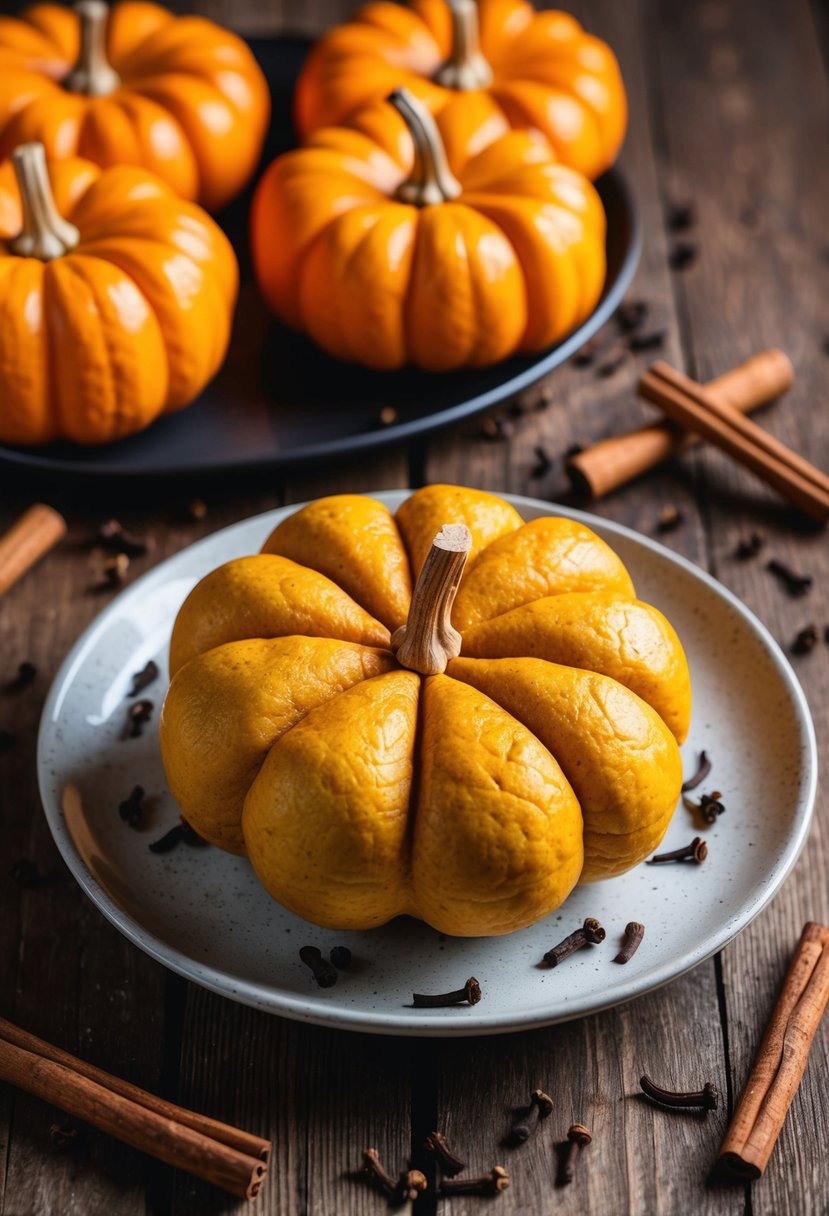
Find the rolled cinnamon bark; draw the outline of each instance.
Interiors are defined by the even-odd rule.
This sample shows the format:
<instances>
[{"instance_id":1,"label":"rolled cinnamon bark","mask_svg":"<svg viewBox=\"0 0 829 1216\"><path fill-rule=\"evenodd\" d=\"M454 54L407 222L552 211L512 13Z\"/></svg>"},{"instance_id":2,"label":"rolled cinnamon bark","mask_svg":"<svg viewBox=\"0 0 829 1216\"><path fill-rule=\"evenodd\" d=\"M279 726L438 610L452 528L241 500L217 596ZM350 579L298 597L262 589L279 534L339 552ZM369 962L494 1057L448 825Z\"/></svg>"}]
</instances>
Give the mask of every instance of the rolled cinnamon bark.
<instances>
[{"instance_id":1,"label":"rolled cinnamon bark","mask_svg":"<svg viewBox=\"0 0 829 1216\"><path fill-rule=\"evenodd\" d=\"M765 1169L807 1064L809 1050L829 997L829 928L809 921L804 928L742 1096L731 1121L718 1158L719 1173L724 1177L743 1182L759 1178Z\"/></svg>"},{"instance_id":2,"label":"rolled cinnamon bark","mask_svg":"<svg viewBox=\"0 0 829 1216\"><path fill-rule=\"evenodd\" d=\"M0 539L0 595L4 594L22 575L54 546L66 534L67 526L61 515L51 507L38 503L29 508Z\"/></svg>"},{"instance_id":3,"label":"rolled cinnamon bark","mask_svg":"<svg viewBox=\"0 0 829 1216\"><path fill-rule=\"evenodd\" d=\"M598 499L652 468L668 457L699 441L696 437L668 422L662 422L640 428L632 432L604 440L568 458L566 469L574 488L580 495ZM746 414L789 390L795 379L790 360L782 350L771 348L759 353L740 365L707 383L706 392L734 409Z\"/></svg>"}]
</instances>

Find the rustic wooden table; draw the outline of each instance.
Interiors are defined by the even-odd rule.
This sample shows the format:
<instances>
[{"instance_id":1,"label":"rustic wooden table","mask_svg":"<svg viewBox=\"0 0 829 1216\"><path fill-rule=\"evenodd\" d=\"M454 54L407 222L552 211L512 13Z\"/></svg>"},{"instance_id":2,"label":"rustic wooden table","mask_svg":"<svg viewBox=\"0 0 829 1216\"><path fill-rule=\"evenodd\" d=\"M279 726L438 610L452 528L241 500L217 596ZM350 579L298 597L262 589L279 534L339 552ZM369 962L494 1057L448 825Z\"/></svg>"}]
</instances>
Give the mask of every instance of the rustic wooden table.
<instances>
[{"instance_id":1,"label":"rustic wooden table","mask_svg":"<svg viewBox=\"0 0 829 1216\"><path fill-rule=\"evenodd\" d=\"M53 501L71 520L70 537L0 602L0 683L26 658L39 668L33 687L0 700L0 727L14 732L17 746L0 758L3 859L0 874L0 1013L52 1041L150 1089L274 1139L273 1165L257 1209L267 1216L342 1215L383 1211L383 1199L348 1177L370 1143L396 1168L439 1126L478 1168L504 1157L514 1183L497 1201L499 1212L768 1214L829 1212L826 1088L829 1071L829 1019L815 1041L808 1069L765 1178L751 1188L710 1187L705 1180L803 922L829 919L829 833L822 799L806 851L773 904L721 954L662 990L599 1016L523 1035L442 1041L377 1038L306 1027L229 1003L170 974L127 942L89 903L60 863L40 809L35 778L35 736L43 698L64 652L107 600L92 593L88 538L109 515L157 538L155 553L132 566L137 572L218 527L271 507L326 493L452 481L557 500L568 490L560 456L570 445L617 432L650 415L632 394L637 373L651 355L638 355L607 378L569 365L552 376L553 404L514 419L511 436L487 442L477 421L418 447L292 477L183 487L178 502L164 489L96 494L2 475L2 526L37 497ZM648 301L652 328L665 330L663 357L704 381L768 344L783 346L797 368L796 388L764 416L769 430L829 468L828 353L829 235L827 231L826 81L819 43L829 46L826 12L811 14L807 2L629 0L615 5L579 0L576 13L618 50L629 92L632 119L622 162L640 205L646 244L633 295ZM597 512L653 535L661 507L675 503L684 521L662 539L741 595L787 650L802 625L829 625L829 554L825 534L804 530L770 492L715 451L699 448L596 506ZM194 1216L242 1211L241 1205L86 1128L63 1152L49 1138L57 1111L0 1087L0 1213L4 1216L135 1216L142 1213ZM540 1083L557 1098L557 1130L582 1119L595 1133L574 1185L553 1190L556 1134L545 1129L516 1154L498 1148L510 1110ZM247 32L315 32L339 15L334 0L215 1L203 9ZM667 1115L635 1097L643 1068L684 1088L711 1077L726 1097L713 1116ZM737 539L760 528L769 552L815 575L809 597L791 600L759 561L735 561ZM811 705L824 757L829 743L829 649L822 640L811 654L793 659ZM681 238L665 229L666 207L693 199L698 222ZM6 874L24 856L53 881L23 890ZM698 256L683 271L669 269L670 246L679 238L695 242ZM181 506L197 494L210 504L206 519L189 523ZM480 1210L478 1198L441 1203L446 1216ZM536 444L553 457L549 471L534 474ZM416 1210L434 1211L434 1200L425 1196Z\"/></svg>"}]
</instances>

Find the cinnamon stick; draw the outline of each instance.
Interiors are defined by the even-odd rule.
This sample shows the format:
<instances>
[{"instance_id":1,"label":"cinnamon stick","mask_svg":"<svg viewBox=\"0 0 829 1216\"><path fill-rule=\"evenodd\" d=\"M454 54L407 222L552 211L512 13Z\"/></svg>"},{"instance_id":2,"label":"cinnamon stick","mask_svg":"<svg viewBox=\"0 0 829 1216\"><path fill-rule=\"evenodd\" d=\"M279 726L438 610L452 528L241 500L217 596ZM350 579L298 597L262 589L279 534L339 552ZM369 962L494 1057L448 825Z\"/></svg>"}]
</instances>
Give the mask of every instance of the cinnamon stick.
<instances>
[{"instance_id":1,"label":"cinnamon stick","mask_svg":"<svg viewBox=\"0 0 829 1216\"><path fill-rule=\"evenodd\" d=\"M574 487L579 493L595 499L600 498L654 467L672 455L700 441L700 437L666 421L654 424L601 441L570 457L565 467ZM707 393L742 413L747 413L788 391L795 379L792 365L782 350L770 347L704 385Z\"/></svg>"},{"instance_id":2,"label":"cinnamon stick","mask_svg":"<svg viewBox=\"0 0 829 1216\"><path fill-rule=\"evenodd\" d=\"M201 1122L201 1117L146 1094L44 1043L49 1054L28 1050L8 1038L0 1036L0 1079L16 1086L85 1121L136 1148L214 1184L240 1198L254 1198L268 1170L262 1155L270 1147L269 1143L208 1119L201 1123L226 1136L224 1141L184 1123L177 1115L189 1116L189 1122ZM3 1033L10 1032L17 1038L26 1038L25 1033L3 1021ZM256 1149L256 1156L227 1142L228 1138ZM147 1105L123 1095L122 1090L131 1090L143 1098ZM95 1079L96 1074L106 1078L106 1085ZM33 1047L43 1042L31 1036Z\"/></svg>"},{"instance_id":3,"label":"cinnamon stick","mask_svg":"<svg viewBox=\"0 0 829 1216\"><path fill-rule=\"evenodd\" d=\"M0 595L4 594L23 574L43 556L65 535L67 528L66 522L57 511L45 504L37 503L27 510L0 539Z\"/></svg>"},{"instance_id":4,"label":"cinnamon stick","mask_svg":"<svg viewBox=\"0 0 829 1216\"><path fill-rule=\"evenodd\" d=\"M701 386L663 362L654 364L640 379L639 390L642 395L662 408L672 420L713 442L773 487L797 507L823 524L829 519L829 477L791 449L735 410L709 396Z\"/></svg>"},{"instance_id":5,"label":"cinnamon stick","mask_svg":"<svg viewBox=\"0 0 829 1216\"><path fill-rule=\"evenodd\" d=\"M721 1147L718 1164L723 1175L738 1181L754 1180L761 1176L767 1164L807 1064L809 1050L829 997L829 928L809 921L804 928L744 1091Z\"/></svg>"}]
</instances>

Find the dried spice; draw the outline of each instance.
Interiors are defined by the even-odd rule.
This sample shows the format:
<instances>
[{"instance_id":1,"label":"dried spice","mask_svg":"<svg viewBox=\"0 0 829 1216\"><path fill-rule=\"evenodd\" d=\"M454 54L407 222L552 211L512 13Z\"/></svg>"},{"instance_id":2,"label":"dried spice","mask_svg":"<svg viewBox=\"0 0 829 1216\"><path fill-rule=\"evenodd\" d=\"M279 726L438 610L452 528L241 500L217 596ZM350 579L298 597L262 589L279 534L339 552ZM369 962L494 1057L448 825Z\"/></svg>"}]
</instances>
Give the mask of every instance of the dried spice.
<instances>
[{"instance_id":1,"label":"dried spice","mask_svg":"<svg viewBox=\"0 0 829 1216\"><path fill-rule=\"evenodd\" d=\"M657 864L673 862L692 861L697 864L701 864L706 858L708 854L708 847L701 837L695 837L689 844L679 849L662 854L655 855L648 860L647 864Z\"/></svg>"},{"instance_id":2,"label":"dried spice","mask_svg":"<svg viewBox=\"0 0 829 1216\"><path fill-rule=\"evenodd\" d=\"M811 588L813 581L812 575L802 575L797 573L784 563L776 559L771 559L767 564L766 569L777 577L792 597L799 597L805 595Z\"/></svg>"},{"instance_id":3,"label":"dried spice","mask_svg":"<svg viewBox=\"0 0 829 1216\"><path fill-rule=\"evenodd\" d=\"M37 669L35 665L28 661L24 661L19 664L17 675L5 685L3 691L11 694L15 694L21 691L33 683L37 675Z\"/></svg>"},{"instance_id":4,"label":"dried spice","mask_svg":"<svg viewBox=\"0 0 829 1216\"><path fill-rule=\"evenodd\" d=\"M74 1146L78 1137L78 1127L68 1122L50 1124L49 1133L49 1138L52 1145L57 1151L62 1152L66 1151Z\"/></svg>"},{"instance_id":5,"label":"dried spice","mask_svg":"<svg viewBox=\"0 0 829 1216\"><path fill-rule=\"evenodd\" d=\"M179 844L183 843L191 847L204 847L208 843L183 819L160 838L148 845L150 851L156 854L164 854L169 852Z\"/></svg>"},{"instance_id":6,"label":"dried spice","mask_svg":"<svg viewBox=\"0 0 829 1216\"><path fill-rule=\"evenodd\" d=\"M574 366L581 368L592 366L595 362L605 345L605 341L597 335L586 342L574 355L572 361Z\"/></svg>"},{"instance_id":7,"label":"dried spice","mask_svg":"<svg viewBox=\"0 0 829 1216\"><path fill-rule=\"evenodd\" d=\"M190 501L187 506L187 517L194 522L199 522L205 518L208 510L207 505L203 500L196 498Z\"/></svg>"},{"instance_id":8,"label":"dried spice","mask_svg":"<svg viewBox=\"0 0 829 1216\"><path fill-rule=\"evenodd\" d=\"M706 1083L701 1091L688 1093L670 1091L656 1085L647 1075L643 1075L640 1080L640 1085L644 1093L653 1100L666 1107L680 1109L716 1110L718 1106L718 1091L712 1083Z\"/></svg>"},{"instance_id":9,"label":"dried spice","mask_svg":"<svg viewBox=\"0 0 829 1216\"><path fill-rule=\"evenodd\" d=\"M552 967L556 966L573 953L589 944L599 944L605 939L606 931L596 918L588 917L584 921L582 926L544 954L543 959Z\"/></svg>"},{"instance_id":10,"label":"dried spice","mask_svg":"<svg viewBox=\"0 0 829 1216\"><path fill-rule=\"evenodd\" d=\"M334 946L329 953L329 957L332 964L339 970L346 970L350 968L352 961L352 954L349 948L342 946Z\"/></svg>"},{"instance_id":11,"label":"dried spice","mask_svg":"<svg viewBox=\"0 0 829 1216\"><path fill-rule=\"evenodd\" d=\"M530 478L537 479L546 475L552 467L552 460L545 448L541 445L536 445L534 449L536 460L529 473Z\"/></svg>"},{"instance_id":12,"label":"dried spice","mask_svg":"<svg viewBox=\"0 0 829 1216\"><path fill-rule=\"evenodd\" d=\"M628 343L628 347L632 352L638 353L663 347L667 332L663 329L636 333L632 334Z\"/></svg>"},{"instance_id":13,"label":"dried spice","mask_svg":"<svg viewBox=\"0 0 829 1216\"><path fill-rule=\"evenodd\" d=\"M699 786L708 775L711 769L711 763L706 751L704 750L700 752L698 767L694 774L683 783L681 787L682 792L689 792Z\"/></svg>"},{"instance_id":14,"label":"dried spice","mask_svg":"<svg viewBox=\"0 0 829 1216\"><path fill-rule=\"evenodd\" d=\"M626 964L633 956L644 938L645 926L640 922L630 922L626 925L621 947L613 961L619 964Z\"/></svg>"},{"instance_id":15,"label":"dried spice","mask_svg":"<svg viewBox=\"0 0 829 1216\"><path fill-rule=\"evenodd\" d=\"M553 1100L539 1088L532 1092L529 1105L521 1114L518 1120L514 1122L506 1139L508 1144L517 1145L525 1143L536 1129L540 1121L548 1117L553 1111Z\"/></svg>"},{"instance_id":16,"label":"dried spice","mask_svg":"<svg viewBox=\"0 0 829 1216\"><path fill-rule=\"evenodd\" d=\"M612 376L620 369L627 359L627 351L620 347L610 353L608 357L597 369L597 376L604 378L608 378Z\"/></svg>"},{"instance_id":17,"label":"dried spice","mask_svg":"<svg viewBox=\"0 0 829 1216\"><path fill-rule=\"evenodd\" d=\"M814 624L809 624L800 630L797 634L791 647L793 654L802 655L810 653L815 647L819 640L818 627Z\"/></svg>"},{"instance_id":18,"label":"dried spice","mask_svg":"<svg viewBox=\"0 0 829 1216\"><path fill-rule=\"evenodd\" d=\"M715 823L717 819L726 809L722 801L722 795L718 790L710 794L703 794L698 804L683 796L683 805L689 810L699 815L703 822L708 825Z\"/></svg>"},{"instance_id":19,"label":"dried spice","mask_svg":"<svg viewBox=\"0 0 829 1216\"><path fill-rule=\"evenodd\" d=\"M115 556L104 561L101 567L101 579L97 586L99 590L108 590L122 586L125 582L129 570L130 562L129 555L119 551Z\"/></svg>"},{"instance_id":20,"label":"dried spice","mask_svg":"<svg viewBox=\"0 0 829 1216\"><path fill-rule=\"evenodd\" d=\"M680 271L685 269L694 263L696 259L698 250L696 244L690 241L676 242L672 247L669 254L669 264L672 270Z\"/></svg>"},{"instance_id":21,"label":"dried spice","mask_svg":"<svg viewBox=\"0 0 829 1216\"><path fill-rule=\"evenodd\" d=\"M648 314L648 305L645 300L624 300L617 310L615 316L620 329L625 333L632 333L640 328Z\"/></svg>"},{"instance_id":22,"label":"dried spice","mask_svg":"<svg viewBox=\"0 0 829 1216\"><path fill-rule=\"evenodd\" d=\"M695 202L687 200L669 204L666 215L666 226L669 231L676 232L685 231L693 227L697 220L697 212Z\"/></svg>"},{"instance_id":23,"label":"dried spice","mask_svg":"<svg viewBox=\"0 0 829 1216\"><path fill-rule=\"evenodd\" d=\"M470 1005L475 1005L481 1000L482 994L479 983L474 977L470 977L463 988L439 994L413 994L413 1007L433 1008L453 1006L466 1002Z\"/></svg>"},{"instance_id":24,"label":"dried spice","mask_svg":"<svg viewBox=\"0 0 829 1216\"><path fill-rule=\"evenodd\" d=\"M335 966L323 957L320 950L316 947L308 945L300 948L299 953L300 958L311 971L319 987L328 988L336 984L338 977L338 972Z\"/></svg>"},{"instance_id":25,"label":"dried spice","mask_svg":"<svg viewBox=\"0 0 829 1216\"><path fill-rule=\"evenodd\" d=\"M666 533L676 530L684 521L684 514L681 509L672 504L668 504L661 509L657 523L657 531L660 533Z\"/></svg>"},{"instance_id":26,"label":"dried spice","mask_svg":"<svg viewBox=\"0 0 829 1216\"><path fill-rule=\"evenodd\" d=\"M133 703L127 710L126 718L127 738L136 738L142 735L144 725L150 721L154 708L154 701L143 699Z\"/></svg>"},{"instance_id":27,"label":"dried spice","mask_svg":"<svg viewBox=\"0 0 829 1216\"><path fill-rule=\"evenodd\" d=\"M419 1193L427 1188L427 1180L420 1170L407 1170L400 1173L397 1182L393 1179L383 1165L375 1148L366 1148L363 1152L363 1163L359 1176L364 1177L384 1193L392 1205L399 1205L408 1201L414 1201Z\"/></svg>"},{"instance_id":28,"label":"dried spice","mask_svg":"<svg viewBox=\"0 0 829 1216\"><path fill-rule=\"evenodd\" d=\"M373 425L376 428L385 428L394 425L398 420L398 414L395 407L388 405L381 408L376 415Z\"/></svg>"},{"instance_id":29,"label":"dried spice","mask_svg":"<svg viewBox=\"0 0 829 1216\"><path fill-rule=\"evenodd\" d=\"M136 785L126 799L119 803L118 811L121 819L134 829L138 829L141 825L143 814L143 800L146 792L140 785Z\"/></svg>"},{"instance_id":30,"label":"dried spice","mask_svg":"<svg viewBox=\"0 0 829 1216\"><path fill-rule=\"evenodd\" d=\"M557 1185L561 1186L571 1183L574 1177L576 1162L582 1149L592 1142L592 1134L583 1124L573 1124L568 1130L568 1142L567 1151L563 1154L557 1177Z\"/></svg>"},{"instance_id":31,"label":"dried spice","mask_svg":"<svg viewBox=\"0 0 829 1216\"><path fill-rule=\"evenodd\" d=\"M739 560L748 560L756 556L761 550L765 543L765 539L761 532L755 531L746 538L741 538L738 543L735 549L734 556Z\"/></svg>"},{"instance_id":32,"label":"dried spice","mask_svg":"<svg viewBox=\"0 0 829 1216\"><path fill-rule=\"evenodd\" d=\"M112 552L133 557L144 556L152 546L152 542L148 539L141 538L123 528L117 520L112 519L101 525L97 533L97 542Z\"/></svg>"},{"instance_id":33,"label":"dried spice","mask_svg":"<svg viewBox=\"0 0 829 1216\"><path fill-rule=\"evenodd\" d=\"M504 1167L496 1165L487 1174L472 1178L444 1178L441 1183L440 1192L447 1195L460 1194L494 1196L507 1188L510 1183L509 1175Z\"/></svg>"},{"instance_id":34,"label":"dried spice","mask_svg":"<svg viewBox=\"0 0 829 1216\"><path fill-rule=\"evenodd\" d=\"M132 675L132 684L127 695L133 697L146 688L156 680L160 674L158 666L153 660L149 660L146 664L144 668Z\"/></svg>"},{"instance_id":35,"label":"dried spice","mask_svg":"<svg viewBox=\"0 0 829 1216\"><path fill-rule=\"evenodd\" d=\"M425 1149L435 1157L443 1175L447 1177L453 1177L463 1171L466 1167L466 1163L451 1150L444 1135L440 1132L434 1131L427 1136L424 1145Z\"/></svg>"}]
</instances>

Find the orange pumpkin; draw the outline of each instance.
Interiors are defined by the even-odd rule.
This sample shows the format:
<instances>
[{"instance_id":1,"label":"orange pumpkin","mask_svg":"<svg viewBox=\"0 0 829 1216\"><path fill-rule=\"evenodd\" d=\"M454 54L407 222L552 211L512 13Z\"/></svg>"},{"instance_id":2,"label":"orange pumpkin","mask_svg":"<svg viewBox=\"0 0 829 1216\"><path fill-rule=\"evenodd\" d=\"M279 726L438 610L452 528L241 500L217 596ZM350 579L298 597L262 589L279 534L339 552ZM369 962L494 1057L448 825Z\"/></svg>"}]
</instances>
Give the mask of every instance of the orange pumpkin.
<instances>
[{"instance_id":1,"label":"orange pumpkin","mask_svg":"<svg viewBox=\"0 0 829 1216\"><path fill-rule=\"evenodd\" d=\"M219 208L245 185L259 160L271 107L267 84L249 48L235 35L200 17L177 17L157 4L125 0L110 9L100 0L80 0L73 10L52 4L37 4L24 10L18 18L0 18L0 158L8 157L16 146L27 141L42 141L50 157L82 156L104 167L122 163L142 166L158 173L181 197L196 200L212 211Z\"/></svg>"},{"instance_id":2,"label":"orange pumpkin","mask_svg":"<svg viewBox=\"0 0 829 1216\"><path fill-rule=\"evenodd\" d=\"M347 127L323 129L312 136L307 146L284 154L269 167L256 190L251 217L252 254L260 285L270 307L283 321L307 333L332 355L380 369L395 369L409 362L431 371L487 366L517 352L538 351L557 341L589 315L600 296L605 274L605 216L598 196L587 179L554 161L545 140L527 132L511 131L472 158L447 161L436 124L422 104L401 89L388 100L360 112Z\"/></svg>"},{"instance_id":3,"label":"orange pumpkin","mask_svg":"<svg viewBox=\"0 0 829 1216\"><path fill-rule=\"evenodd\" d=\"M27 144L16 150L12 163L0 164L0 441L32 445L61 437L90 445L116 439L146 427L156 416L188 404L220 367L228 344L238 281L236 258L223 232L198 205L179 199L166 184L146 170L125 166L104 170L80 158L53 162L48 173L42 144Z\"/></svg>"},{"instance_id":4,"label":"orange pumpkin","mask_svg":"<svg viewBox=\"0 0 829 1216\"><path fill-rule=\"evenodd\" d=\"M622 143L627 119L626 96L617 61L607 44L585 32L574 18L560 11L535 12L525 0L434 0L412 0L407 6L381 0L365 5L351 22L331 31L314 46L300 77L295 96L295 121L302 138L321 126L340 123L369 101L384 97L395 88L406 87L442 119L443 132L453 146L469 155L510 127L538 129L545 135L560 160L594 180L613 163Z\"/></svg>"}]
</instances>

